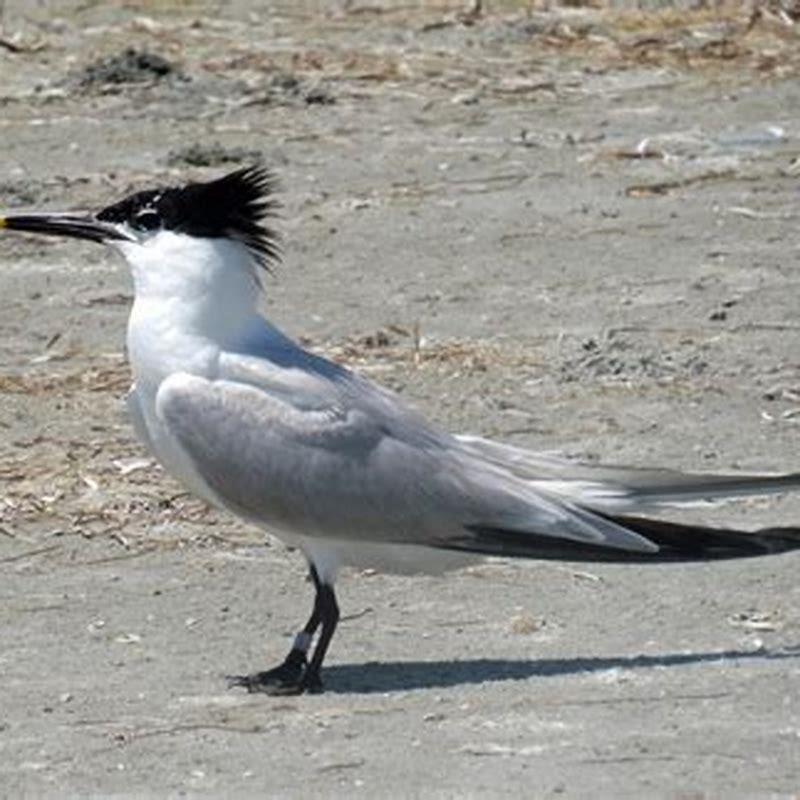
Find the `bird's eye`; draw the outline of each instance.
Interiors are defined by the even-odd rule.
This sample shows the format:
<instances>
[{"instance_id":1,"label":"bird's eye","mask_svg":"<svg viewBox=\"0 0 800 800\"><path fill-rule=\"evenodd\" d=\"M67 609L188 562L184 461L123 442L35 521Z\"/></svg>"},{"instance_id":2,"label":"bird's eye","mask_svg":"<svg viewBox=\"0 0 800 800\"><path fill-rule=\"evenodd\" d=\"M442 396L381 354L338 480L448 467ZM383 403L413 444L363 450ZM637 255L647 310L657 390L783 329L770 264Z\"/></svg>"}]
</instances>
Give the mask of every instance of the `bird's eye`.
<instances>
[{"instance_id":1,"label":"bird's eye","mask_svg":"<svg viewBox=\"0 0 800 800\"><path fill-rule=\"evenodd\" d=\"M143 209L136 214L133 220L133 226L138 229L148 231L156 229L160 226L161 222L159 214L154 209Z\"/></svg>"}]
</instances>

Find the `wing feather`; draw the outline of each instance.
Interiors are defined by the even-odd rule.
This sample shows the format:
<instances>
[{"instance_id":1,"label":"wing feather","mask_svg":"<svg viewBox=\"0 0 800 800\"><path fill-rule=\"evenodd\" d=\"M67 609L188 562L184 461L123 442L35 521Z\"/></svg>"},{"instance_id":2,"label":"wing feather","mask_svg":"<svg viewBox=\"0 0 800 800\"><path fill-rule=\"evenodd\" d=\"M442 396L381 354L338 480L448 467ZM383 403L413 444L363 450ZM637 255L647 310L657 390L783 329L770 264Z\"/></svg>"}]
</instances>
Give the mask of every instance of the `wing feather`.
<instances>
[{"instance_id":1,"label":"wing feather","mask_svg":"<svg viewBox=\"0 0 800 800\"><path fill-rule=\"evenodd\" d=\"M473 436L459 436L458 441L467 451L480 458L506 469L537 488L594 508L622 511L634 511L656 506L667 506L778 493L800 488L800 474L721 474L685 473L673 470L584 464Z\"/></svg>"},{"instance_id":2,"label":"wing feather","mask_svg":"<svg viewBox=\"0 0 800 800\"><path fill-rule=\"evenodd\" d=\"M329 377L259 365L240 361L219 380L210 380L185 374L172 375L163 382L157 395L157 412L162 424L221 503L235 512L274 531L326 538L443 547L475 526L498 526L547 537L639 552L655 552L657 547L641 536L608 519L534 489L508 471L466 453L454 439L420 422L389 393L371 392L371 384L355 385L345 376L334 382Z\"/></svg>"}]
</instances>

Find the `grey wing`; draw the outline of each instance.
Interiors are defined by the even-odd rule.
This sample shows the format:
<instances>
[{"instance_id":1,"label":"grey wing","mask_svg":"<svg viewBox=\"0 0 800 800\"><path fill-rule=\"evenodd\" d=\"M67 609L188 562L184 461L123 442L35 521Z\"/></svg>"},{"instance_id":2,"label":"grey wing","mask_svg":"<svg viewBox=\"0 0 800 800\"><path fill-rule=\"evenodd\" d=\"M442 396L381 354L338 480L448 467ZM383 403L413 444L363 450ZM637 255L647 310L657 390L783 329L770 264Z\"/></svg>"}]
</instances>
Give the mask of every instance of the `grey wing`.
<instances>
[{"instance_id":1,"label":"grey wing","mask_svg":"<svg viewBox=\"0 0 800 800\"><path fill-rule=\"evenodd\" d=\"M479 437L463 435L457 438L462 447L477 457L506 469L533 486L592 508L620 511L634 511L656 506L666 506L777 493L800 488L800 474L721 474L685 473L673 470L585 464L508 445Z\"/></svg>"},{"instance_id":2,"label":"grey wing","mask_svg":"<svg viewBox=\"0 0 800 800\"><path fill-rule=\"evenodd\" d=\"M259 357L225 352L220 359L220 375L226 379L256 387L300 410L326 410L335 405L361 411L367 418L391 430L393 436L422 447L439 447L456 446L455 438L429 424L422 415L405 405L396 394L372 383L339 365L304 351L294 351L294 364L280 365Z\"/></svg>"},{"instance_id":3,"label":"grey wing","mask_svg":"<svg viewBox=\"0 0 800 800\"><path fill-rule=\"evenodd\" d=\"M463 540L466 531L489 526L532 532L541 536L639 552L654 552L658 547L624 527L565 502L539 493L506 472L464 454L459 446L448 447L449 436L413 435L411 419L400 409L393 416L390 396L367 397L368 385L360 385L355 400L352 387L343 389L301 376L276 371L260 386L252 374L248 383L227 379L212 381L182 373L165 380L157 396L157 413L166 429L220 502L235 512L274 531L335 539L448 547L451 542Z\"/></svg>"}]
</instances>

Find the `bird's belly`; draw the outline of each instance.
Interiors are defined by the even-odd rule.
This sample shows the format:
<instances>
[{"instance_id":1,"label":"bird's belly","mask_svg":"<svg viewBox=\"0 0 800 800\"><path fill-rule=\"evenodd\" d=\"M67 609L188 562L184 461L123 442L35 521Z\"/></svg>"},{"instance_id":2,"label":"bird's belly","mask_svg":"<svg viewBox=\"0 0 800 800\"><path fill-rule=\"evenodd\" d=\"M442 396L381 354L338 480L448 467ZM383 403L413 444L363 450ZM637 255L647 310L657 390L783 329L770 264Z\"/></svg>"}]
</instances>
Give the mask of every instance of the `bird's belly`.
<instances>
[{"instance_id":1,"label":"bird's belly","mask_svg":"<svg viewBox=\"0 0 800 800\"><path fill-rule=\"evenodd\" d=\"M361 540L323 539L271 530L287 544L300 548L315 567L322 580L332 582L340 568L346 566L362 569L372 569L384 573L407 575L420 574L436 575L482 561L482 556L415 545L373 542Z\"/></svg>"}]
</instances>

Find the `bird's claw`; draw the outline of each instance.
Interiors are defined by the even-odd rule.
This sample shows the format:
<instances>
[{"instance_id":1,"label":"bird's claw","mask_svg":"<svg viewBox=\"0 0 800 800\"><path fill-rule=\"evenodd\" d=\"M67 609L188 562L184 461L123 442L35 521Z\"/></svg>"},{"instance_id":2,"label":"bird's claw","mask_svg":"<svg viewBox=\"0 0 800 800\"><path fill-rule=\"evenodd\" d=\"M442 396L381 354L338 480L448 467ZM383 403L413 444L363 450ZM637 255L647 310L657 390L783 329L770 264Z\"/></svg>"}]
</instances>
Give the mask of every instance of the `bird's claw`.
<instances>
[{"instance_id":1,"label":"bird's claw","mask_svg":"<svg viewBox=\"0 0 800 800\"><path fill-rule=\"evenodd\" d=\"M319 694L324 690L318 671L309 670L307 659L303 652L292 650L284 662L276 668L246 675L227 676L228 688L240 687L244 688L250 693L263 693L274 696L298 695L307 692L313 694Z\"/></svg>"}]
</instances>

